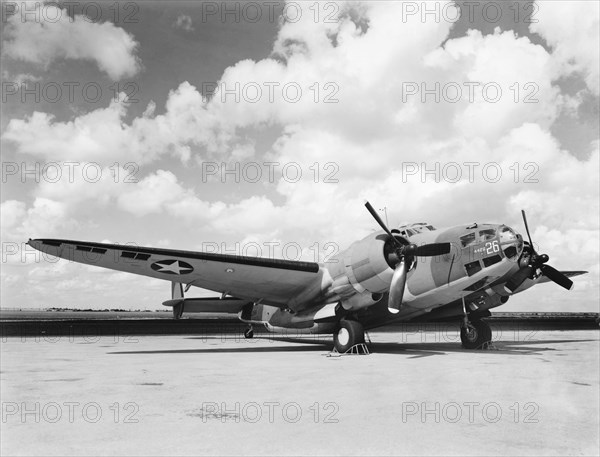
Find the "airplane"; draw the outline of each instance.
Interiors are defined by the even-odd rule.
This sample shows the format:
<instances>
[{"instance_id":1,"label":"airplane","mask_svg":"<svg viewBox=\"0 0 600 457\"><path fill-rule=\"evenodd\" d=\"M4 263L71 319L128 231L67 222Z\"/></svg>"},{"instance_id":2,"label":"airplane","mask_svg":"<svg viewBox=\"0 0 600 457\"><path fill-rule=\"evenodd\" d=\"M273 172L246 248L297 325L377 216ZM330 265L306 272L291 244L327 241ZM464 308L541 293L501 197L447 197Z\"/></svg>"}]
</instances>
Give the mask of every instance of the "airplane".
<instances>
[{"instance_id":1,"label":"airplane","mask_svg":"<svg viewBox=\"0 0 600 457\"><path fill-rule=\"evenodd\" d=\"M492 315L489 310L505 303L512 296L540 283L551 281L569 290L574 286L569 277L588 273L584 271L559 271L547 264L549 256L535 251L524 210L522 214L528 240L504 224L469 224L440 229L426 223L415 223L390 230L367 200L365 206L382 230L368 235L322 263L255 257L56 239L29 239L28 244L39 251L76 262L147 276L171 282L171 298L162 304L172 308L175 320L181 318L183 313L226 313L249 325L244 337L253 338L255 325L264 325L269 332L307 334L333 334L335 352L344 353L365 345L365 331L394 322L427 321L459 319L462 346L467 349L486 348L492 341L492 329L483 319ZM193 286L217 292L221 295L213 298L187 298L183 295Z\"/></svg>"}]
</instances>

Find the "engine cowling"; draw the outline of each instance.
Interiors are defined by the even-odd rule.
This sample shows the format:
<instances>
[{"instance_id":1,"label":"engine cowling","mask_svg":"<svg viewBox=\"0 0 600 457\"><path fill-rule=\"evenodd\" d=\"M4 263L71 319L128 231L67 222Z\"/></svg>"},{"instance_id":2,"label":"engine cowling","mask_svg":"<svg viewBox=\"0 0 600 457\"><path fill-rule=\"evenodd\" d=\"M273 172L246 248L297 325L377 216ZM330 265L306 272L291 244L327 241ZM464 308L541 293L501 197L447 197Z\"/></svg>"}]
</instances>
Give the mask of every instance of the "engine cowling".
<instances>
[{"instance_id":1,"label":"engine cowling","mask_svg":"<svg viewBox=\"0 0 600 457\"><path fill-rule=\"evenodd\" d=\"M333 258L327 263L327 267L331 273L333 280L331 290L342 298L342 303L346 309L358 309L370 306L381 299L381 294L388 291L394 271L390 256L393 251L393 242L386 233L374 233L354 243L341 255ZM403 243L409 243L402 238L397 237Z\"/></svg>"}]
</instances>

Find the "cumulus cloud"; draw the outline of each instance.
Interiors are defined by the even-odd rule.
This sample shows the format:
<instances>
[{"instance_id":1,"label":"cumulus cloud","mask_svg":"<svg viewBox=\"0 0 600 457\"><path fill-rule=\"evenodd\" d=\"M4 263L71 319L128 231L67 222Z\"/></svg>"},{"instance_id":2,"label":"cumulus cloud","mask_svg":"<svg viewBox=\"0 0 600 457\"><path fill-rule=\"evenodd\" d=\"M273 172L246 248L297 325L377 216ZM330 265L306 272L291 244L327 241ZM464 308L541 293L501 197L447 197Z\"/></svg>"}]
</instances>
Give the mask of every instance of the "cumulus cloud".
<instances>
[{"instance_id":1,"label":"cumulus cloud","mask_svg":"<svg viewBox=\"0 0 600 457\"><path fill-rule=\"evenodd\" d=\"M176 19L173 24L173 27L176 28L181 29L187 32L191 32L195 30L192 19L189 15L184 14L180 14Z\"/></svg>"},{"instance_id":2,"label":"cumulus cloud","mask_svg":"<svg viewBox=\"0 0 600 457\"><path fill-rule=\"evenodd\" d=\"M186 161L191 157L191 148L197 148L205 154L224 152L236 137L234 131L236 126L207 108L206 102L199 91L188 82L184 82L176 90L170 91L164 114L154 116L154 102L150 103L143 116L135 118L130 125L124 122L128 106L126 95L120 94L119 100L112 100L108 107L97 109L77 117L72 121L56 122L52 114L36 112L24 119L12 119L8 124L3 138L12 141L18 152L46 159L93 161L106 165L119 158L125 156L138 163L149 163L164 155L171 155Z\"/></svg>"},{"instance_id":3,"label":"cumulus cloud","mask_svg":"<svg viewBox=\"0 0 600 457\"><path fill-rule=\"evenodd\" d=\"M566 76L572 72L578 72L584 76L588 88L594 95L599 95L600 85L598 58L600 54L600 6L597 2L575 1L563 1L537 2L538 9L535 16L536 22L530 24L530 30L541 35L552 48L552 55L555 63Z\"/></svg>"},{"instance_id":4,"label":"cumulus cloud","mask_svg":"<svg viewBox=\"0 0 600 457\"><path fill-rule=\"evenodd\" d=\"M20 4L23 8L27 7L30 13L26 15L17 14L9 16L4 31L3 54L11 58L42 65L47 67L56 59L82 59L92 61L113 80L117 80L135 75L140 69L140 63L136 55L138 44L132 35L110 22L93 22L81 15L68 16L66 9L62 9L55 5L37 2L33 4ZM35 20L42 15L52 20Z\"/></svg>"},{"instance_id":5,"label":"cumulus cloud","mask_svg":"<svg viewBox=\"0 0 600 457\"><path fill-rule=\"evenodd\" d=\"M24 242L29 238L58 236L66 230L72 229L78 224L70 215L71 209L67 203L42 197L36 197L28 209L25 202L14 200L8 200L2 203L1 211L2 211L1 227L2 239L7 242Z\"/></svg>"},{"instance_id":6,"label":"cumulus cloud","mask_svg":"<svg viewBox=\"0 0 600 457\"><path fill-rule=\"evenodd\" d=\"M217 93L208 101L187 81L169 93L163 114L156 115L156 105L150 104L143 115L126 124L127 102L120 101L63 123L44 113L9 122L5 135L20 153L51 159L99 160L105 167L124 156L148 165L169 154L191 165L214 156L224 161L252 159L296 164L304 171L300 180L288 180L279 173L269 196L259 184L240 200L226 203L224 198L204 195L168 170L152 171L134 186L109 186L101 193L119 209L135 216L174 219L192 232L259 241L294 241L303 246L332 241L341 249L378 227L363 207L366 198L379 207L386 205L391 225L422 220L441 226L475 221L507 223L521 231L520 208L527 209L536 241L552 258L553 266L563 269L588 269L594 272L587 289L598 287L598 250L589 244L598 238L598 141L584 151L565 151L550 132L561 110L574 102L559 91L556 81L575 68L593 85L590 55L575 50L574 41L561 51L558 43L549 51L510 31L499 30L485 36L475 30L447 41L451 23L420 20L418 15L401 22L401 4L372 2L361 6L343 6L338 21L316 24L308 10L299 22L282 24L274 43L272 57L258 61L244 60L224 70L219 85L241 95ZM69 186L38 186L36 196L74 206L97 197L80 183L76 197L67 197ZM244 139L246 135L274 125L282 132L266 153ZM462 174L457 180L447 179L443 170L453 162ZM301 98L292 102L283 87L300 88ZM11 203L15 221L27 211L22 205ZM483 173L486 168L501 171L498 177ZM539 29L551 41L554 31ZM325 176L333 171L334 182L325 182ZM465 163L476 164L473 176ZM577 11L565 10L560 14L570 17ZM461 93L443 92L459 86ZM320 172L318 180L313 173L315 163ZM174 247L185 247L195 236ZM415 174L407 174L408 167L417 167ZM594 25L584 26L586 37ZM592 174L595 179L581 179Z\"/></svg>"},{"instance_id":7,"label":"cumulus cloud","mask_svg":"<svg viewBox=\"0 0 600 457\"><path fill-rule=\"evenodd\" d=\"M31 82L36 82L41 81L42 78L28 73L21 73L12 75L7 71L5 69L2 73L2 78L5 82L14 83L18 85L22 85Z\"/></svg>"}]
</instances>

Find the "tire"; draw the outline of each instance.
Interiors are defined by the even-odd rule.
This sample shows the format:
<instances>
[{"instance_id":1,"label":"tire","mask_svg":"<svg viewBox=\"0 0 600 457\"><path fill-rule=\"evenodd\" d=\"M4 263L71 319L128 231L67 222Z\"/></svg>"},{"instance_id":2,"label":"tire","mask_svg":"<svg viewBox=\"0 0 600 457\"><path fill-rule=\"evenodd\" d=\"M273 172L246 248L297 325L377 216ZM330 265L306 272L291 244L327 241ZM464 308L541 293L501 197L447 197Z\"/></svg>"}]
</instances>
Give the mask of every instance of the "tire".
<instances>
[{"instance_id":1,"label":"tire","mask_svg":"<svg viewBox=\"0 0 600 457\"><path fill-rule=\"evenodd\" d=\"M334 348L340 353L344 353L353 346L365 342L364 335L364 329L361 323L351 320L341 320L334 334Z\"/></svg>"},{"instance_id":2,"label":"tire","mask_svg":"<svg viewBox=\"0 0 600 457\"><path fill-rule=\"evenodd\" d=\"M253 338L254 334L253 329L247 329L244 333L244 337L247 339L249 339Z\"/></svg>"},{"instance_id":3,"label":"tire","mask_svg":"<svg viewBox=\"0 0 600 457\"><path fill-rule=\"evenodd\" d=\"M460 334L462 345L465 349L475 349L479 348L486 343L490 343L492 339L492 331L490 326L486 322L479 320L474 320L470 322L472 327L469 330L463 326L461 329Z\"/></svg>"}]
</instances>

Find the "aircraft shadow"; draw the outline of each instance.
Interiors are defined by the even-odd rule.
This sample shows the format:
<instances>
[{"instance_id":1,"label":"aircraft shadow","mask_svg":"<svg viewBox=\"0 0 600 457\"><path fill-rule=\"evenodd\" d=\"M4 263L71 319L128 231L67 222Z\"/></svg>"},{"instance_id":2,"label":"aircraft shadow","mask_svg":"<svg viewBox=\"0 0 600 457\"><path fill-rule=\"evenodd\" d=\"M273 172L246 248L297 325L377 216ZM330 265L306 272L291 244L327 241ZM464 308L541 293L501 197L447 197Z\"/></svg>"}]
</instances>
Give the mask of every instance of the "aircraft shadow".
<instances>
[{"instance_id":1,"label":"aircraft shadow","mask_svg":"<svg viewBox=\"0 0 600 457\"><path fill-rule=\"evenodd\" d=\"M516 355L526 355L537 354L549 351L555 351L557 348L541 346L546 345L560 343L571 343L597 341L593 339L571 339L567 340L531 340L518 342L516 341L502 341L494 342L491 348L483 350L479 349L468 349L462 348L461 344L457 342L430 342L416 343L388 342L382 343L374 342L368 346L372 353L396 354L414 354L414 358L435 355L445 355L453 353L489 354Z\"/></svg>"},{"instance_id":2,"label":"aircraft shadow","mask_svg":"<svg viewBox=\"0 0 600 457\"><path fill-rule=\"evenodd\" d=\"M108 354L178 354L195 353L199 354L204 353L262 353L289 352L324 351L327 348L304 346L289 346L259 347L243 347L225 348L213 347L209 348L187 349L158 350L136 351L122 351L108 352Z\"/></svg>"},{"instance_id":3,"label":"aircraft shadow","mask_svg":"<svg viewBox=\"0 0 600 457\"><path fill-rule=\"evenodd\" d=\"M513 341L495 342L492 348L487 350L470 350L462 348L459 342L432 342L414 343L392 342L373 342L368 344L370 352L378 354L395 354L409 356L408 358L416 358L434 356L442 356L454 353L489 354L516 355L530 355L557 350L551 347L542 347L546 345L560 343L573 343L599 341L594 339L558 340L531 340L520 342ZM227 347L216 347L219 343L212 343L210 348L178 349L167 349L139 351L122 351L108 352L108 354L180 354L193 353L197 354L226 353L267 353L290 352L330 352L332 345L332 341L322 341L300 338L255 338L251 341L273 341L297 344L295 345L257 346L247 346L254 344L243 339L238 341L245 346ZM206 338L191 337L186 339L202 339L208 342Z\"/></svg>"}]
</instances>

